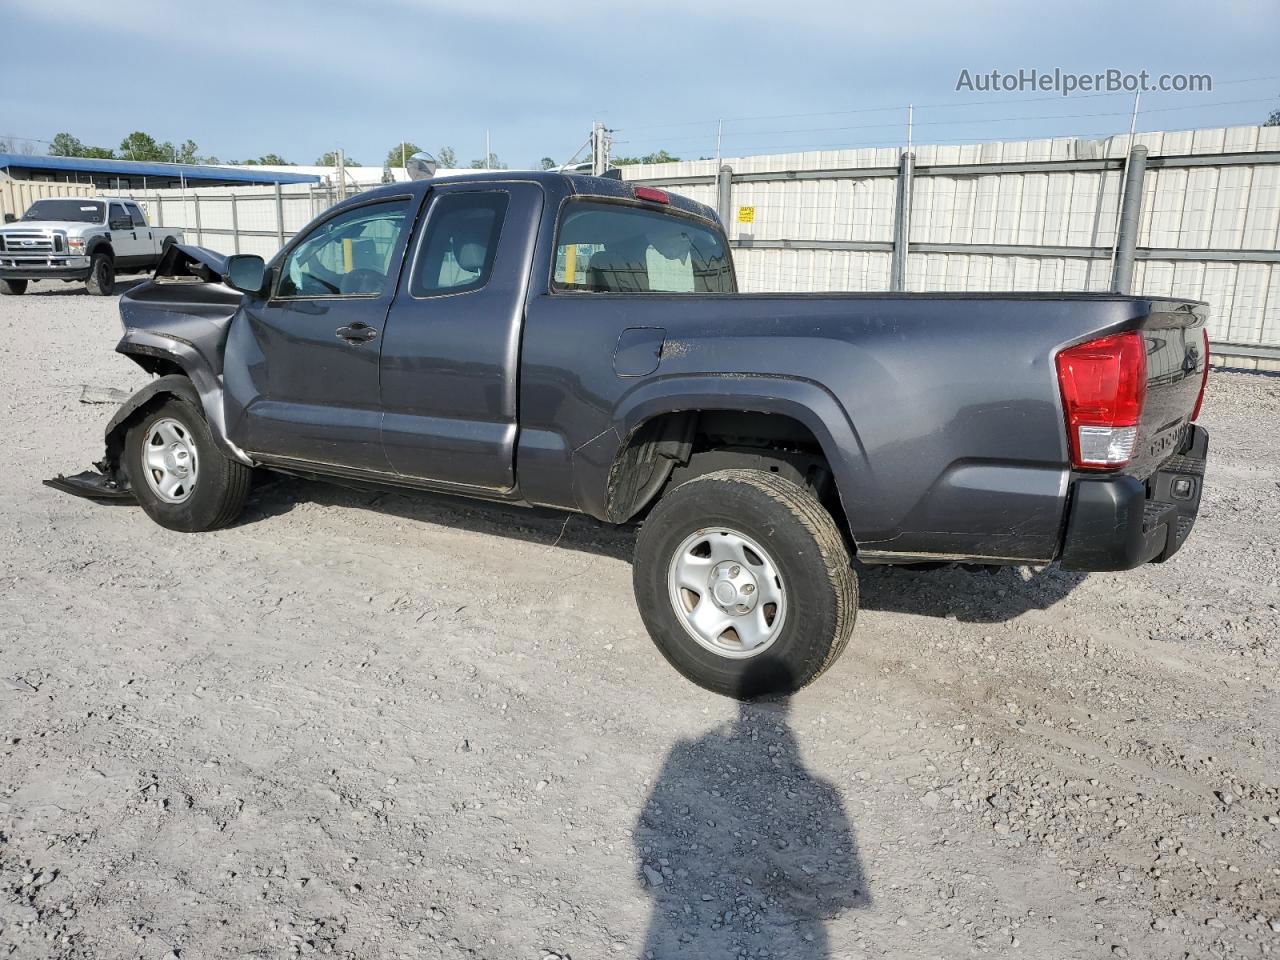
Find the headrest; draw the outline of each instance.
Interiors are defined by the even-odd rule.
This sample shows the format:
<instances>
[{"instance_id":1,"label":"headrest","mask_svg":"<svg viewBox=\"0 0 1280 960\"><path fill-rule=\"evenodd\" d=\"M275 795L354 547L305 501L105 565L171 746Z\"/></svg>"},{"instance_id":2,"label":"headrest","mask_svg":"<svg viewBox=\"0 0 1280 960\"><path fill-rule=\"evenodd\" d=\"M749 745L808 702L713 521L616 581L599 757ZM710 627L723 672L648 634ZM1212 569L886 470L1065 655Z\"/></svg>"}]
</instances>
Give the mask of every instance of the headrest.
<instances>
[{"instance_id":1,"label":"headrest","mask_svg":"<svg viewBox=\"0 0 1280 960\"><path fill-rule=\"evenodd\" d=\"M477 273L482 270L488 252L489 240L494 219L493 210L481 209L468 216L456 225L451 238L452 253L459 267L468 272Z\"/></svg>"},{"instance_id":2,"label":"headrest","mask_svg":"<svg viewBox=\"0 0 1280 960\"><path fill-rule=\"evenodd\" d=\"M481 241L468 241L459 244L455 238L454 255L459 267L468 272L477 273L483 269L487 248L486 244Z\"/></svg>"}]
</instances>

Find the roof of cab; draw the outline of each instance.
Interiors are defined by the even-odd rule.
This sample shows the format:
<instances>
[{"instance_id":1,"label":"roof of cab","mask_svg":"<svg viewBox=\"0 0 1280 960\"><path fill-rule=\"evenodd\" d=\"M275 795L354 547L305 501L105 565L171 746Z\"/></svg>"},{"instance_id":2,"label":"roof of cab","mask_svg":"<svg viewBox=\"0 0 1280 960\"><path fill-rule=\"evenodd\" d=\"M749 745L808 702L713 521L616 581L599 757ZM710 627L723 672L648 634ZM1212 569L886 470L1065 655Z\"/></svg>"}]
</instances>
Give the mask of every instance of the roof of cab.
<instances>
[{"instance_id":1,"label":"roof of cab","mask_svg":"<svg viewBox=\"0 0 1280 960\"><path fill-rule=\"evenodd\" d=\"M428 179L390 184L360 193L344 202L343 206L384 196L404 195L407 187L416 194L434 185L448 185L466 183L537 182L560 194L607 199L635 201L632 183L614 178L564 173L553 171L529 171L509 170L472 173L455 173ZM678 194L664 191L670 199L669 206L673 209L717 223L720 219L713 208ZM642 202L648 208L661 210L661 205Z\"/></svg>"}]
</instances>

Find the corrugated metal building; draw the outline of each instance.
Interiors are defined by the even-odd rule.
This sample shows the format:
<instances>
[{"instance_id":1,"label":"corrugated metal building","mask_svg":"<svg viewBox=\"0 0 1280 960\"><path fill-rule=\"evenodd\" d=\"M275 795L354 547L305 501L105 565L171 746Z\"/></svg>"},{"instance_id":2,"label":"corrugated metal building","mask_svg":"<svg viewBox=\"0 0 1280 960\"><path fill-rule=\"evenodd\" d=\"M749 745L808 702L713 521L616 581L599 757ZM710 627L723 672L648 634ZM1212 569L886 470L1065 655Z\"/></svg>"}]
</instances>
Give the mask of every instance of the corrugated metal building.
<instances>
[{"instance_id":1,"label":"corrugated metal building","mask_svg":"<svg viewBox=\"0 0 1280 960\"><path fill-rule=\"evenodd\" d=\"M0 173L14 180L33 182L58 182L89 185L113 191L159 189L186 186L227 186L261 184L288 184L317 183L321 178L314 174L271 168L237 167L74 157L55 157L0 153Z\"/></svg>"}]
</instances>

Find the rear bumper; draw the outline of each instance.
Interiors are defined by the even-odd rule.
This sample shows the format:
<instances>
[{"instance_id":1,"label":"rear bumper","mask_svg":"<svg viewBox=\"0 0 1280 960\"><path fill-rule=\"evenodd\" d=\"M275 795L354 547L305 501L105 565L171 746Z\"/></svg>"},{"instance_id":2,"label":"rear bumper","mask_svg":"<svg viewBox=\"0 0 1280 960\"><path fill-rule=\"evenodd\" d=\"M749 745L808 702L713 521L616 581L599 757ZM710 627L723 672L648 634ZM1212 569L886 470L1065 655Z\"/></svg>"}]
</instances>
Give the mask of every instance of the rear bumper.
<instances>
[{"instance_id":1,"label":"rear bumper","mask_svg":"<svg viewBox=\"0 0 1280 960\"><path fill-rule=\"evenodd\" d=\"M1065 569L1085 571L1126 570L1148 562L1164 562L1184 544L1195 522L1201 497L1208 444L1207 430L1192 424L1182 451L1169 459L1145 482L1134 477L1122 476L1074 481L1060 565Z\"/></svg>"}]
</instances>

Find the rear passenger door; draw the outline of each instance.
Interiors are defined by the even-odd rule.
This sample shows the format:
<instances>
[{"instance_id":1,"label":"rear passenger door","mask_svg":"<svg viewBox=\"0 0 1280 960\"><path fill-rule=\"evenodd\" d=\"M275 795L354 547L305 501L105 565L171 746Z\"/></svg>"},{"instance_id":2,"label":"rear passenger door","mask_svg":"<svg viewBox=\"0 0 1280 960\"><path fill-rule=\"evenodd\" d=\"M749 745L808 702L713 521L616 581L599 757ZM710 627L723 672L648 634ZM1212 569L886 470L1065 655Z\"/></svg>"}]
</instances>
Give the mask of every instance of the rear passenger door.
<instances>
[{"instance_id":1,"label":"rear passenger door","mask_svg":"<svg viewBox=\"0 0 1280 960\"><path fill-rule=\"evenodd\" d=\"M157 253L157 245L152 232L141 209L135 203L128 203L124 205L132 221L135 236L138 242L138 254L153 256Z\"/></svg>"},{"instance_id":2,"label":"rear passenger door","mask_svg":"<svg viewBox=\"0 0 1280 960\"><path fill-rule=\"evenodd\" d=\"M384 451L394 471L401 476L496 492L514 487L514 451L517 429L517 369L529 269L543 202L542 188L533 183L486 183L450 185L434 189L405 274L388 316L381 357L382 434Z\"/></svg>"},{"instance_id":3,"label":"rear passenger door","mask_svg":"<svg viewBox=\"0 0 1280 960\"><path fill-rule=\"evenodd\" d=\"M122 202L110 202L108 213L108 223L117 271L127 271L145 264L151 257L145 232L141 241L132 217Z\"/></svg>"}]
</instances>

